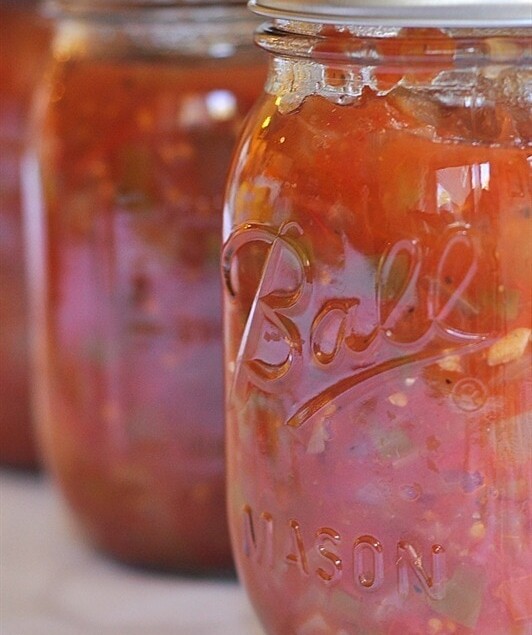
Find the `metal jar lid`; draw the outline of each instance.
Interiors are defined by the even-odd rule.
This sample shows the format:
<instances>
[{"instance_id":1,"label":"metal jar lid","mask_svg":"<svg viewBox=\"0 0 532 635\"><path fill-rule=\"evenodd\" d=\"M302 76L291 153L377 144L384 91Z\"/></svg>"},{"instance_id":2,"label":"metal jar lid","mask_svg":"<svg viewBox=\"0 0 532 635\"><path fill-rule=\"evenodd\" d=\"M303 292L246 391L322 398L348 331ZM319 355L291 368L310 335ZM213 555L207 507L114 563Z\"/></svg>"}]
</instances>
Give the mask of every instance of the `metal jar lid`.
<instances>
[{"instance_id":1,"label":"metal jar lid","mask_svg":"<svg viewBox=\"0 0 532 635\"><path fill-rule=\"evenodd\" d=\"M54 10L66 10L75 12L94 11L135 10L159 10L191 7L198 6L240 6L246 4L246 0L47 0L44 4Z\"/></svg>"},{"instance_id":2,"label":"metal jar lid","mask_svg":"<svg viewBox=\"0 0 532 635\"><path fill-rule=\"evenodd\" d=\"M532 0L249 0L249 6L257 13L271 18L288 19L334 24L350 24L368 26L486 28L532 26Z\"/></svg>"}]
</instances>

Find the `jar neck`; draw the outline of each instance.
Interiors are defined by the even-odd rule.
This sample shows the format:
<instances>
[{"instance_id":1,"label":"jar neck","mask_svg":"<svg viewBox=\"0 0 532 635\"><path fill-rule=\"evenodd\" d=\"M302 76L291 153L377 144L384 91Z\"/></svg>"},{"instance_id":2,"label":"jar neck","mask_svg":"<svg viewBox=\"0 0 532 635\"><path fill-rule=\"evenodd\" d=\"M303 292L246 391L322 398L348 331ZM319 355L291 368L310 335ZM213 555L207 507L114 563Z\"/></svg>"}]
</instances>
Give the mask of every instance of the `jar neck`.
<instances>
[{"instance_id":1,"label":"jar neck","mask_svg":"<svg viewBox=\"0 0 532 635\"><path fill-rule=\"evenodd\" d=\"M514 31L440 31L433 29L387 29L334 27L283 21L261 27L256 36L257 43L273 55L265 91L275 96L275 103L281 113L288 113L300 107L308 96L320 96L339 105L364 104L366 98L397 95L403 102L407 101L412 109L424 109L429 122L431 112L462 108L466 112L492 111L503 101L518 119L526 120L532 106L532 66L530 58L530 34ZM509 142L523 142L512 137Z\"/></svg>"},{"instance_id":2,"label":"jar neck","mask_svg":"<svg viewBox=\"0 0 532 635\"><path fill-rule=\"evenodd\" d=\"M361 26L329 25L291 20L279 19L263 25L256 33L256 42L264 49L277 56L286 56L296 59L306 59L329 64L375 66L397 66L424 69L441 66L463 68L495 65L532 66L532 49L530 45L532 28L478 29L366 27Z\"/></svg>"},{"instance_id":3,"label":"jar neck","mask_svg":"<svg viewBox=\"0 0 532 635\"><path fill-rule=\"evenodd\" d=\"M78 3L68 2L55 3L52 9L55 23L55 34L53 50L55 59L70 59L82 57L141 56L172 57L176 55L207 58L230 58L244 51L254 51L253 35L259 21L240 3L218 3L170 2L166 3L106 2L102 1ZM106 4L113 5L111 11L104 10Z\"/></svg>"}]
</instances>

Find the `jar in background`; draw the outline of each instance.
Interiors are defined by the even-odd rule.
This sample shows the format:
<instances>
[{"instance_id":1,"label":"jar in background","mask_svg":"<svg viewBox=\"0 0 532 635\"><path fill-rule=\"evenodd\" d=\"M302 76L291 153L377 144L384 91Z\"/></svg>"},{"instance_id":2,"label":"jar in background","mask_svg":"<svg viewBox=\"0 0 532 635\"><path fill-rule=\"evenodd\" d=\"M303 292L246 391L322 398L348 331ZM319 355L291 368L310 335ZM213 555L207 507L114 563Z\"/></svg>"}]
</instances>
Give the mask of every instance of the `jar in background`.
<instances>
[{"instance_id":1,"label":"jar in background","mask_svg":"<svg viewBox=\"0 0 532 635\"><path fill-rule=\"evenodd\" d=\"M25 273L25 260L19 170L26 134L32 92L43 71L43 61L46 57L49 38L48 24L40 14L37 1L16 1L1 0L0 6L0 361L0 464L16 467L33 468L37 466L37 455L32 430L29 390L27 312Z\"/></svg>"},{"instance_id":2,"label":"jar in background","mask_svg":"<svg viewBox=\"0 0 532 635\"><path fill-rule=\"evenodd\" d=\"M34 316L36 332L38 426L46 462L85 533L98 548L128 563L170 570L211 571L229 569L232 562L226 526L224 484L222 347L219 266L222 196L233 145L245 114L259 93L265 76L263 55L251 42L255 21L243 5L230 3L70 2L59 2L51 70L36 104L40 140L25 162L25 189L28 194L28 224L32 254Z\"/></svg>"},{"instance_id":3,"label":"jar in background","mask_svg":"<svg viewBox=\"0 0 532 635\"><path fill-rule=\"evenodd\" d=\"M230 526L239 574L269 635L526 635L532 626L532 533L530 511L532 445L531 308L531 56L528 3L456 2L453 11L437 2L294 2L290 0L256 0L256 10L275 19L257 33L257 41L274 56L266 90L246 128L235 158L227 192L224 245L229 507Z\"/></svg>"}]
</instances>

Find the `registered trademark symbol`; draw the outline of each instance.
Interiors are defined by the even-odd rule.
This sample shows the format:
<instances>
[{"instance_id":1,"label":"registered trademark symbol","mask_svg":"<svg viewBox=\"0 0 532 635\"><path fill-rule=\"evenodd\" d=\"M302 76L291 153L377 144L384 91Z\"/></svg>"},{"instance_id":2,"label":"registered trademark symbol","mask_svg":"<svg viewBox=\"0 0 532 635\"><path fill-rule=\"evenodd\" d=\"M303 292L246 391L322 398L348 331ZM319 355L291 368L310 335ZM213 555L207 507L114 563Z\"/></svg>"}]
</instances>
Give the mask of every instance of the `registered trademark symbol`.
<instances>
[{"instance_id":1,"label":"registered trademark symbol","mask_svg":"<svg viewBox=\"0 0 532 635\"><path fill-rule=\"evenodd\" d=\"M483 383L476 379L472 378L466 378L457 382L453 389L451 394L453 401L458 408L464 411L471 412L478 410L485 404L488 395L487 390Z\"/></svg>"}]
</instances>

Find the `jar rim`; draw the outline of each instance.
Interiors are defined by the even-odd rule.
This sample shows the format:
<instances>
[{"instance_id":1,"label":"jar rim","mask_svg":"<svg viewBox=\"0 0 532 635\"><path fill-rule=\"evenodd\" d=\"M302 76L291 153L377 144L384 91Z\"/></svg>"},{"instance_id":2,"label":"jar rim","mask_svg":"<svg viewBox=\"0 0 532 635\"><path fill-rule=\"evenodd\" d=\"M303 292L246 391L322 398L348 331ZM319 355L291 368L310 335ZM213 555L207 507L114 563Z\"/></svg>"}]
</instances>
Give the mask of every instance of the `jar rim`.
<instances>
[{"instance_id":1,"label":"jar rim","mask_svg":"<svg viewBox=\"0 0 532 635\"><path fill-rule=\"evenodd\" d=\"M249 0L248 6L256 13L269 18L284 19L342 25L416 27L481 28L532 26L532 6L529 0L330 0Z\"/></svg>"}]
</instances>

